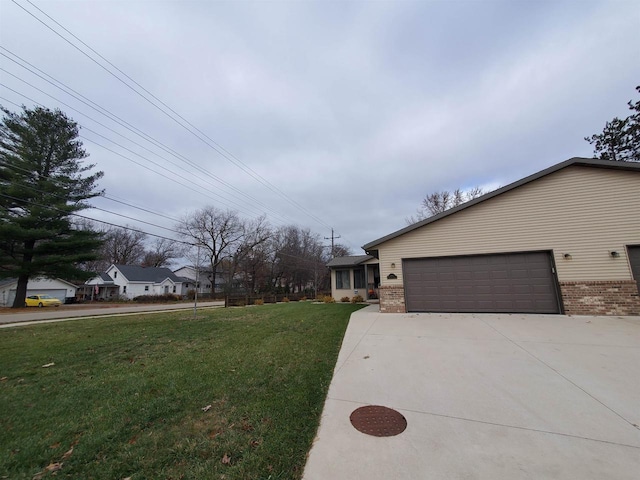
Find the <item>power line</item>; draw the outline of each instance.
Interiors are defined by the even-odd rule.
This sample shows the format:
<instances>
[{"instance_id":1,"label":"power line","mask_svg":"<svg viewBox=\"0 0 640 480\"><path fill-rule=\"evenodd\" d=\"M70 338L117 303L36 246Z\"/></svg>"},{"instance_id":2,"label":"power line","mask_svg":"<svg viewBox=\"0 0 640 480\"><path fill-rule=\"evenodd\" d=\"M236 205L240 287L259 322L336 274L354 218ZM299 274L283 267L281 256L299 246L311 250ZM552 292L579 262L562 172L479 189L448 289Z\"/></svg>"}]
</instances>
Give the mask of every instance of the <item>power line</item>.
<instances>
[{"instance_id":1,"label":"power line","mask_svg":"<svg viewBox=\"0 0 640 480\"><path fill-rule=\"evenodd\" d=\"M331 228L328 224L314 214L270 182L234 156L203 132L189 122L137 82L123 72L88 45L73 34L66 28L28 0L29 3L48 18L58 25L93 52L124 75L145 92L164 106L175 115L170 114L121 78L84 51L45 22L14 0L11 0L23 10L96 64L131 90L208 146L267 188L285 199L322 225ZM190 128L175 118L176 116L183 120Z\"/></svg>"},{"instance_id":2,"label":"power line","mask_svg":"<svg viewBox=\"0 0 640 480\"><path fill-rule=\"evenodd\" d=\"M4 50L63 86L57 85L50 80L37 73L4 54L0 53L3 56L43 80L113 121L132 133L137 135L191 167L199 171L224 186L240 194L280 218L286 223L286 219L276 211L254 197L246 193L196 164L196 163L167 146L89 99L31 64L6 48L0 46ZM100 122L46 92L16 75L0 67L1 70L34 89L86 117L100 125L168 162L169 160L163 157L116 131L106 126ZM39 103L3 84L0 84L9 90L30 100L37 104Z\"/></svg>"},{"instance_id":3,"label":"power line","mask_svg":"<svg viewBox=\"0 0 640 480\"><path fill-rule=\"evenodd\" d=\"M55 87L113 121L132 133L139 136L145 140L195 169L203 173L217 182L247 198L279 217L284 218L276 211L254 197L246 193L200 166L193 161L164 144L93 101L45 72L4 47L0 46L0 48L29 66L29 68L3 53L0 54L27 71ZM45 95L75 111L133 143L140 145L116 131L109 128L88 115L78 110L35 86L18 76L4 69L0 68L3 71ZM142 147L159 157L168 160L154 152ZM21 94L5 86L16 93Z\"/></svg>"},{"instance_id":4,"label":"power line","mask_svg":"<svg viewBox=\"0 0 640 480\"><path fill-rule=\"evenodd\" d=\"M131 162L142 167L192 191L197 187L202 188L200 185L194 184L187 185L178 181L174 178L157 171L103 145L80 134L79 137ZM111 142L156 166L168 170L174 175L188 182L193 182L181 174L171 170L141 155L136 152L125 147L85 126L79 124L84 129L97 135ZM256 214L247 211L239 204L215 192L201 191L197 192L220 203L220 201L211 197L211 194L230 202L242 211L252 216ZM29 97L1 83L1 86L13 92L38 105L45 106ZM0 98L16 106L20 106L4 97ZM41 91L37 87L33 87L37 90ZM157 156L164 159L165 158L155 154ZM50 97L58 101L55 97ZM59 102L67 106L64 102ZM122 137L129 140L131 140L126 137ZM31 86L28 82L24 82ZM46 92L42 92L49 96ZM69 106L73 110L77 110ZM4 71L1 67L0 70ZM122 135L114 131L117 134ZM222 203L228 206L228 204Z\"/></svg>"},{"instance_id":5,"label":"power line","mask_svg":"<svg viewBox=\"0 0 640 480\"><path fill-rule=\"evenodd\" d=\"M182 235L182 232L166 227L143 220L133 217L115 212L99 207L91 205L88 208L100 211L114 215L151 226ZM57 211L63 211L52 206L45 206L29 200L22 199L4 194L2 194L5 198L9 198L19 202L30 203L36 206L47 208L51 208ZM65 200L65 197L50 192L46 192L29 185L22 185L22 186L39 193Z\"/></svg>"},{"instance_id":6,"label":"power line","mask_svg":"<svg viewBox=\"0 0 640 480\"><path fill-rule=\"evenodd\" d=\"M196 244L175 239L133 228L129 226L125 226L101 220L75 213L64 212L64 211L54 207L41 205L34 202L30 202L0 193L0 196L25 203L29 203L44 208L48 208L73 216L96 222L123 229L167 240L185 245L196 246Z\"/></svg>"}]
</instances>

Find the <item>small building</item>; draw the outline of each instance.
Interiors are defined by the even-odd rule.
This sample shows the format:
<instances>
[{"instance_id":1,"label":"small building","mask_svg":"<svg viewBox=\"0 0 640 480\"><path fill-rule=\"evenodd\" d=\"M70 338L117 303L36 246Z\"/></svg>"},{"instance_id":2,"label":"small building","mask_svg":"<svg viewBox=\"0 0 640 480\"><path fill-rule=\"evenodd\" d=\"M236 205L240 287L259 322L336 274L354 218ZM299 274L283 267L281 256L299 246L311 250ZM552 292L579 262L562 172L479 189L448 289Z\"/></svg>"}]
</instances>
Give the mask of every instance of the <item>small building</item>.
<instances>
[{"instance_id":1,"label":"small building","mask_svg":"<svg viewBox=\"0 0 640 480\"><path fill-rule=\"evenodd\" d=\"M75 298L77 287L73 284L64 280L56 278L50 279L51 278L37 277L29 280L27 284L27 291L26 296L45 294L58 299L63 303L69 298ZM15 298L17 287L17 279L11 277L10 279L0 280L0 304L4 306L12 306Z\"/></svg>"},{"instance_id":2,"label":"small building","mask_svg":"<svg viewBox=\"0 0 640 480\"><path fill-rule=\"evenodd\" d=\"M380 312L488 312L640 315L640 163L618 162L579 158L572 158L456 207L363 245L366 253L378 260L381 275Z\"/></svg>"},{"instance_id":3,"label":"small building","mask_svg":"<svg viewBox=\"0 0 640 480\"><path fill-rule=\"evenodd\" d=\"M360 295L366 300L378 299L378 287L380 283L379 262L374 256L368 255L360 255L358 256L346 256L333 258L327 265L330 269L331 275L331 292L334 299L339 300L344 297L352 298L353 296Z\"/></svg>"}]
</instances>

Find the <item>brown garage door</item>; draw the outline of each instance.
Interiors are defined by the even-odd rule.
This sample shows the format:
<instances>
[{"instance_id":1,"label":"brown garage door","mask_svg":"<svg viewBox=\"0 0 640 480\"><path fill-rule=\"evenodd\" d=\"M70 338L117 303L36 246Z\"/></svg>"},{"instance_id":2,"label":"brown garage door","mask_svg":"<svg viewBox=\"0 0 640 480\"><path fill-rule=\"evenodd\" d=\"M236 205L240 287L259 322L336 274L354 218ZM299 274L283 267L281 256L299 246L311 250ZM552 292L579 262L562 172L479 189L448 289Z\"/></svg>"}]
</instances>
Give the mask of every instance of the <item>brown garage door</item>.
<instances>
[{"instance_id":1,"label":"brown garage door","mask_svg":"<svg viewBox=\"0 0 640 480\"><path fill-rule=\"evenodd\" d=\"M403 268L406 306L408 311L453 312L481 312L560 313L560 307L552 265L550 252L526 252L519 253L413 259L403 260Z\"/></svg>"},{"instance_id":2,"label":"brown garage door","mask_svg":"<svg viewBox=\"0 0 640 480\"><path fill-rule=\"evenodd\" d=\"M640 246L628 247L629 259L633 276L638 284L638 288L640 291Z\"/></svg>"}]
</instances>

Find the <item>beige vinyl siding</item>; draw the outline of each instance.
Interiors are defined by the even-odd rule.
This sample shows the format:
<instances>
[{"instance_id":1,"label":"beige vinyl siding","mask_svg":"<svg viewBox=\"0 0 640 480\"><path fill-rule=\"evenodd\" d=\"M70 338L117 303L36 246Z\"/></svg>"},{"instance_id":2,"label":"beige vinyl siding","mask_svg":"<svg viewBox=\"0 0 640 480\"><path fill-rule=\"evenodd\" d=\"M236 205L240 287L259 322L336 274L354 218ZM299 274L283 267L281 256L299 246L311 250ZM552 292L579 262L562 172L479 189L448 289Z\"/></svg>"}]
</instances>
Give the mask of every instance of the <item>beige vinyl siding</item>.
<instances>
[{"instance_id":1,"label":"beige vinyl siding","mask_svg":"<svg viewBox=\"0 0 640 480\"><path fill-rule=\"evenodd\" d=\"M542 250L553 250L559 281L609 280L627 280L632 278L625 245L640 244L640 174L636 172L577 166L571 166L413 231L378 245L382 285L402 284L402 258L408 258ZM612 258L608 252L615 250L620 253L620 258ZM398 276L395 281L386 278L391 272ZM569 261L562 256L568 252L572 257Z\"/></svg>"}]
</instances>

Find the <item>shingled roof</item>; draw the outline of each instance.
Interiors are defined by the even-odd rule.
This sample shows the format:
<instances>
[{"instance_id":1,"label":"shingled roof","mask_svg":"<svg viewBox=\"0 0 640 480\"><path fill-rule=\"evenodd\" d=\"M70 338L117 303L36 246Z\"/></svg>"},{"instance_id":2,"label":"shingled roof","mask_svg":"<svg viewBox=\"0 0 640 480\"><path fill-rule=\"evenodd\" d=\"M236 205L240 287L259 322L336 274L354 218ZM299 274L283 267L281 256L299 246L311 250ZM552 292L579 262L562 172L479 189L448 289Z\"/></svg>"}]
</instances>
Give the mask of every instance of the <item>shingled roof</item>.
<instances>
[{"instance_id":1,"label":"shingled roof","mask_svg":"<svg viewBox=\"0 0 640 480\"><path fill-rule=\"evenodd\" d=\"M146 267L116 264L115 266L128 281L133 282L148 282L159 283L168 278L176 283L180 283L183 281L168 268L164 267Z\"/></svg>"},{"instance_id":2,"label":"shingled roof","mask_svg":"<svg viewBox=\"0 0 640 480\"><path fill-rule=\"evenodd\" d=\"M328 262L327 266L331 268L343 267L347 267L359 265L369 260L375 258L370 255L360 255L358 256L350 256L336 257Z\"/></svg>"}]
</instances>

